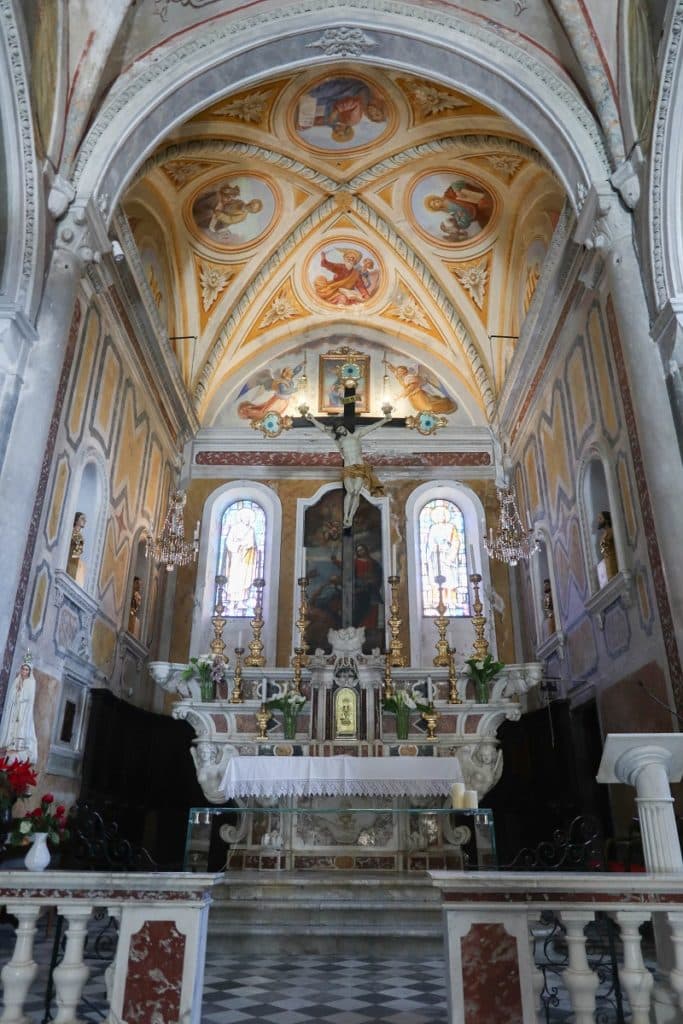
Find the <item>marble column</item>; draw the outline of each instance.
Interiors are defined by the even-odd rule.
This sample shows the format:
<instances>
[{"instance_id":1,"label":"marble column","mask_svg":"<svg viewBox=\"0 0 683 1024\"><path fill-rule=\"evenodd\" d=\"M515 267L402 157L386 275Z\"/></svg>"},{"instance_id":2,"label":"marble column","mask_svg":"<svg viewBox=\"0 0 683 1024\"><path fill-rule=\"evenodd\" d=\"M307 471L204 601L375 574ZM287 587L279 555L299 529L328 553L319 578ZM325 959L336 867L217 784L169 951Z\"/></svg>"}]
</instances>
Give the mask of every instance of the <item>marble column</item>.
<instances>
[{"instance_id":1,"label":"marble column","mask_svg":"<svg viewBox=\"0 0 683 1024\"><path fill-rule=\"evenodd\" d=\"M51 452L46 452L51 433L55 403L60 400L59 387L75 311L77 291L84 265L100 260L100 252L93 246L106 243L106 233L99 211L80 206L68 213L59 226L29 352L22 368L22 377L13 405L11 423L5 425L10 434L0 475L0 492L5 496L0 519L0 571L8 594L18 594L17 610L23 604L44 493L51 462ZM6 676L10 668L19 623L13 601L9 600L0 607L0 651L4 651L2 671Z\"/></svg>"},{"instance_id":2,"label":"marble column","mask_svg":"<svg viewBox=\"0 0 683 1024\"><path fill-rule=\"evenodd\" d=\"M666 734L611 734L607 737L597 777L598 782L627 784L635 787L646 869L654 873L683 873L683 859L676 827L670 781L680 781L683 776L683 734ZM654 1020L659 1024L672 1024L680 1020L676 987L677 978L674 974L673 986L663 981L655 985L653 995ZM676 968L675 949L666 915L653 914L653 923L659 964L664 977ZM633 1020L645 1020L644 1001Z\"/></svg>"},{"instance_id":3,"label":"marble column","mask_svg":"<svg viewBox=\"0 0 683 1024\"><path fill-rule=\"evenodd\" d=\"M679 658L683 659L683 575L678 570L683 542L683 517L679 514L683 503L683 465L663 367L651 337L648 309L632 232L632 217L606 182L587 195L580 212L575 238L605 262L609 295L612 301L628 382L629 391L652 509L657 542L661 557Z\"/></svg>"}]
</instances>

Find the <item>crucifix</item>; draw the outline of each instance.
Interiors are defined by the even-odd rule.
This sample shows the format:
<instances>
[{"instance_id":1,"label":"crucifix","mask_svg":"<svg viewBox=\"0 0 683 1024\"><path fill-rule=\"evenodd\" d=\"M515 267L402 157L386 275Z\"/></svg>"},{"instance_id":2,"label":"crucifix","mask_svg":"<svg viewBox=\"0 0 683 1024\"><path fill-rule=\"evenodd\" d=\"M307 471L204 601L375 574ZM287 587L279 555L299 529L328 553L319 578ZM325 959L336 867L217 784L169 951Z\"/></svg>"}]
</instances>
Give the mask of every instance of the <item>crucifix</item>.
<instances>
[{"instance_id":1,"label":"crucifix","mask_svg":"<svg viewBox=\"0 0 683 1024\"><path fill-rule=\"evenodd\" d=\"M355 411L356 393L356 380L354 376L344 376L343 412L340 423L339 417L314 418L306 405L300 405L299 411L304 421L301 425L313 424L317 429L331 437L342 456L344 493L342 548L342 627L353 626L353 599L356 555L352 538L353 519L359 504L364 485L374 497L383 495L383 489L371 466L363 460L362 439L374 430L384 426L390 422L401 427L406 421L402 418L392 418L392 407L387 403L382 408L383 418L365 417L360 420Z\"/></svg>"}]
</instances>

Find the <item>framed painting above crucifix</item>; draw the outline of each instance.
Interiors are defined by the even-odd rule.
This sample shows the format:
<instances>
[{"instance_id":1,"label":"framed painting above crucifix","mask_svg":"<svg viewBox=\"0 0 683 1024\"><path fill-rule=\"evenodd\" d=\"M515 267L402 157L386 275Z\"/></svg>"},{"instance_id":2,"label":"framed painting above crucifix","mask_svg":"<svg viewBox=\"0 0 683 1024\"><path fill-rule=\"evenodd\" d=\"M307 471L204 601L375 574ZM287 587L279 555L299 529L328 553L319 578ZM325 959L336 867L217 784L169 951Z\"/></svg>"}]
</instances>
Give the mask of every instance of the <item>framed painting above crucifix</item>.
<instances>
[{"instance_id":1,"label":"framed painting above crucifix","mask_svg":"<svg viewBox=\"0 0 683 1024\"><path fill-rule=\"evenodd\" d=\"M355 383L355 410L357 414L367 413L369 409L370 377L370 357L344 346L332 352L321 354L319 366L319 407L324 414L337 414L343 412L343 401L346 378L352 378Z\"/></svg>"}]
</instances>

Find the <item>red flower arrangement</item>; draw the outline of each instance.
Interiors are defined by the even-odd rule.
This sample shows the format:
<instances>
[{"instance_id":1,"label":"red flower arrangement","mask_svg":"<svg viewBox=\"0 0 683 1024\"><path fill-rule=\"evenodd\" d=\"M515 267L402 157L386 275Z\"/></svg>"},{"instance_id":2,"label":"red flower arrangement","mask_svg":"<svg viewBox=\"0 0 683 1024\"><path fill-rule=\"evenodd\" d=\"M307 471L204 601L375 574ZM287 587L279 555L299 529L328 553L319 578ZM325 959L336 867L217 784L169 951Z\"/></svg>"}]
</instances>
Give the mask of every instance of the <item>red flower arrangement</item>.
<instances>
[{"instance_id":1,"label":"red flower arrangement","mask_svg":"<svg viewBox=\"0 0 683 1024\"><path fill-rule=\"evenodd\" d=\"M14 759L10 761L7 757L3 755L0 759L0 808L11 807L16 800L29 796L30 788L37 784L36 772L28 761Z\"/></svg>"},{"instance_id":2,"label":"red flower arrangement","mask_svg":"<svg viewBox=\"0 0 683 1024\"><path fill-rule=\"evenodd\" d=\"M64 805L57 805L53 812L52 807L54 800L53 794L47 793L42 797L40 806L29 812L21 819L16 820L13 839L21 843L30 836L39 833L47 833L49 841L56 844L63 840L68 838L67 821L67 813Z\"/></svg>"}]
</instances>

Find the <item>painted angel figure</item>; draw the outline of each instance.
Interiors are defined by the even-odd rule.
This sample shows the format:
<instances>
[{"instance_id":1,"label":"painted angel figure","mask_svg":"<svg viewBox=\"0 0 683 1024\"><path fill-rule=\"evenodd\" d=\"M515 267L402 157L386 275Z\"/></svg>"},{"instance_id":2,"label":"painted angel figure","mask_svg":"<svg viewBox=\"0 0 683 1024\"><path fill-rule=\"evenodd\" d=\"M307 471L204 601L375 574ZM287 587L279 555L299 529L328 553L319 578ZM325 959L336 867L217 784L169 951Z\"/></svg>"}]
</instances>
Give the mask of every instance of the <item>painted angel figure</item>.
<instances>
[{"instance_id":1,"label":"painted angel figure","mask_svg":"<svg viewBox=\"0 0 683 1024\"><path fill-rule=\"evenodd\" d=\"M293 366L286 366L279 370L274 371L269 367L249 378L237 396L238 401L237 412L240 418L252 420L260 419L269 412L275 412L283 415L286 411L291 398L297 391L299 384L299 378L304 369L304 362Z\"/></svg>"},{"instance_id":2,"label":"painted angel figure","mask_svg":"<svg viewBox=\"0 0 683 1024\"><path fill-rule=\"evenodd\" d=\"M397 366L387 363L389 369L403 389L397 398L406 398L414 410L418 412L424 411L437 414L446 414L456 412L457 404L448 394L439 380L426 369L418 365L409 366L401 365Z\"/></svg>"}]
</instances>

